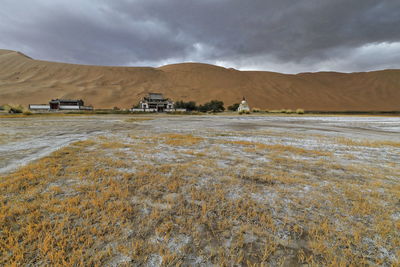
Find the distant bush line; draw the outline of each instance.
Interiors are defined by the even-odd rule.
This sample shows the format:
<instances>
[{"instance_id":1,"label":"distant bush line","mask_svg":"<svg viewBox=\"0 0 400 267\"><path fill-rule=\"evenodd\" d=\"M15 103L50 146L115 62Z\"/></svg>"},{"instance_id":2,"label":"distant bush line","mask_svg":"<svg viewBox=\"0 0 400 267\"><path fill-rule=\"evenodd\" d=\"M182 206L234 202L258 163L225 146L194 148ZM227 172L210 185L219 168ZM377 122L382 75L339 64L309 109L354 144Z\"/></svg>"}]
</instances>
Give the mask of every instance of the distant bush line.
<instances>
[{"instance_id":1,"label":"distant bush line","mask_svg":"<svg viewBox=\"0 0 400 267\"><path fill-rule=\"evenodd\" d=\"M195 101L191 101L187 102L181 101L177 101L175 104L175 108L180 109L180 108L185 109L190 112L194 111L205 112L212 112L214 113L223 112L225 109L223 101L215 100L211 100L210 102L206 102L205 104L197 106Z\"/></svg>"}]
</instances>

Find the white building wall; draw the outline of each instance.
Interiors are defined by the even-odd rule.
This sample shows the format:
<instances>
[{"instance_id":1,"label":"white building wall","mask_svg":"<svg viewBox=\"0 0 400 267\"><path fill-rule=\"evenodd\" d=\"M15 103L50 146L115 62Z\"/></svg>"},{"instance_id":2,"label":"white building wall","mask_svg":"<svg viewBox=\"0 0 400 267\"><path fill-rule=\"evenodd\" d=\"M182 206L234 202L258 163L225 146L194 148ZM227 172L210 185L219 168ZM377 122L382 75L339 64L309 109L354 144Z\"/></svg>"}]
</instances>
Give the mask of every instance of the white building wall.
<instances>
[{"instance_id":1,"label":"white building wall","mask_svg":"<svg viewBox=\"0 0 400 267\"><path fill-rule=\"evenodd\" d=\"M139 108L134 108L130 109L130 111L135 112L157 112L157 109L153 109L145 108L147 109Z\"/></svg>"},{"instance_id":2,"label":"white building wall","mask_svg":"<svg viewBox=\"0 0 400 267\"><path fill-rule=\"evenodd\" d=\"M48 110L50 109L50 105L42 105L38 104L40 105L36 104L37 105L33 104L35 105L29 105L29 109L34 110Z\"/></svg>"},{"instance_id":3,"label":"white building wall","mask_svg":"<svg viewBox=\"0 0 400 267\"><path fill-rule=\"evenodd\" d=\"M80 106L63 105L62 105L60 105L59 108L61 110L79 110L80 108Z\"/></svg>"},{"instance_id":4,"label":"white building wall","mask_svg":"<svg viewBox=\"0 0 400 267\"><path fill-rule=\"evenodd\" d=\"M165 109L165 112L185 112L188 110L184 109Z\"/></svg>"},{"instance_id":5,"label":"white building wall","mask_svg":"<svg viewBox=\"0 0 400 267\"><path fill-rule=\"evenodd\" d=\"M93 110L93 107L91 106L80 106L80 110Z\"/></svg>"}]
</instances>

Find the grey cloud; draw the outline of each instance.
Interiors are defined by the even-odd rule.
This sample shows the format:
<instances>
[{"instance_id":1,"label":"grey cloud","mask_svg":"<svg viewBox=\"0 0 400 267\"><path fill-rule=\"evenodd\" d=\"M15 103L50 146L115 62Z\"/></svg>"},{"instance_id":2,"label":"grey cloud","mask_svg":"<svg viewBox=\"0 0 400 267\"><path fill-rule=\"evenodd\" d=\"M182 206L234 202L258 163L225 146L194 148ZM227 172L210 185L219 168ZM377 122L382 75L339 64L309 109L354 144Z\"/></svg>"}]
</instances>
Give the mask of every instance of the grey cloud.
<instances>
[{"instance_id":1,"label":"grey cloud","mask_svg":"<svg viewBox=\"0 0 400 267\"><path fill-rule=\"evenodd\" d=\"M323 0L254 0L250 1L232 0L129 0L111 1L101 0L77 1L79 0L61 1L40 0L36 2L24 0L20 1L4 0L0 14L0 46L11 49L20 50L35 58L85 64L122 65L150 64L156 66L164 62L197 61L212 63L223 63L228 67L236 67L244 69L253 68L284 72L313 71L331 69L339 71L358 71L389 67L400 67L388 53L399 55L400 46L392 46L390 52L382 43L400 43L400 14L400 2L388 0L337 0L333 1ZM383 62L370 53L378 53L383 58L387 58L388 62ZM375 45L375 49L362 49L369 45Z\"/></svg>"}]
</instances>

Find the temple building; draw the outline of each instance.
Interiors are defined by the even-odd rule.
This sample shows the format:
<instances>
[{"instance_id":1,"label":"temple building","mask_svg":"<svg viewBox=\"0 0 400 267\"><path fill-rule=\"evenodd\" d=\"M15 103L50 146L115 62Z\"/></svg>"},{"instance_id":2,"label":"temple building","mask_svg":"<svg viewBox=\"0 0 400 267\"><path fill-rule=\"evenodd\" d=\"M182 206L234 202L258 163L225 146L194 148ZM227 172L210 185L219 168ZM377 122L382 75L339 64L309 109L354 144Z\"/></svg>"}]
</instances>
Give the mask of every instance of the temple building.
<instances>
[{"instance_id":1,"label":"temple building","mask_svg":"<svg viewBox=\"0 0 400 267\"><path fill-rule=\"evenodd\" d=\"M174 102L168 98L164 98L163 94L157 93L149 93L148 96L144 97L140 102L138 108L132 108L131 111L138 112L160 112L187 111L184 109L175 109L174 106Z\"/></svg>"}]
</instances>

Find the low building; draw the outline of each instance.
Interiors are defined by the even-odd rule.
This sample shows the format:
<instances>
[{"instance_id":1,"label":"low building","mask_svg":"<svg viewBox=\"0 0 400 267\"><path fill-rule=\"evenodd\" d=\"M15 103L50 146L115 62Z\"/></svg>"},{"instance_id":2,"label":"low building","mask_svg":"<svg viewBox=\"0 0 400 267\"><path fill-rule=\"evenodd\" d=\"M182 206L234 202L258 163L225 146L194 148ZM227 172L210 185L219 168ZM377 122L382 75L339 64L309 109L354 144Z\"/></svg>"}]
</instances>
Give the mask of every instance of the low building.
<instances>
[{"instance_id":1,"label":"low building","mask_svg":"<svg viewBox=\"0 0 400 267\"><path fill-rule=\"evenodd\" d=\"M248 113L250 112L250 108L244 96L243 99L240 104L237 111L240 113Z\"/></svg>"},{"instance_id":2,"label":"low building","mask_svg":"<svg viewBox=\"0 0 400 267\"><path fill-rule=\"evenodd\" d=\"M148 96L144 97L139 103L139 107L130 109L130 111L137 112L173 112L177 111L182 112L186 111L186 109L175 109L174 104L174 102L168 98L164 98L163 94L157 93L149 93Z\"/></svg>"},{"instance_id":3,"label":"low building","mask_svg":"<svg viewBox=\"0 0 400 267\"><path fill-rule=\"evenodd\" d=\"M50 105L46 104L30 104L29 107L30 110L47 111L50 110Z\"/></svg>"},{"instance_id":4,"label":"low building","mask_svg":"<svg viewBox=\"0 0 400 267\"><path fill-rule=\"evenodd\" d=\"M74 110L93 110L93 107L89 106L84 106L84 101L81 99L77 100L65 99L52 99L47 106L47 104L33 104L29 105L29 109L32 110L42 110L53 111Z\"/></svg>"}]
</instances>

